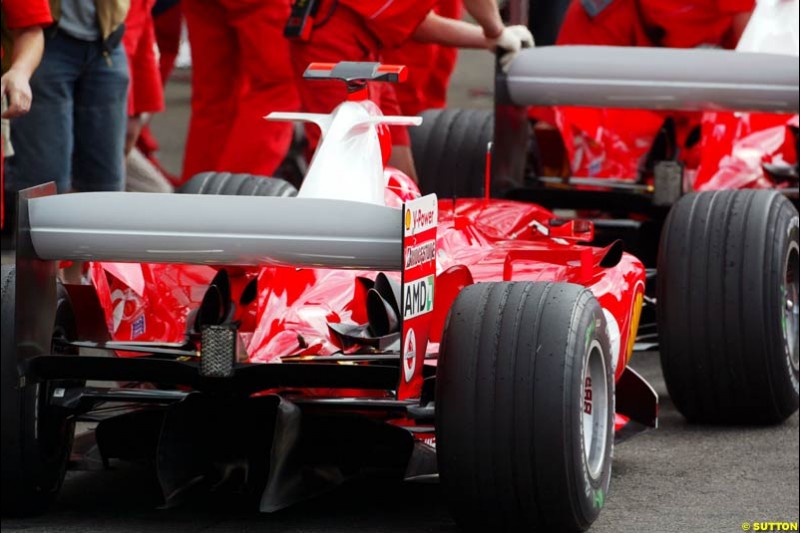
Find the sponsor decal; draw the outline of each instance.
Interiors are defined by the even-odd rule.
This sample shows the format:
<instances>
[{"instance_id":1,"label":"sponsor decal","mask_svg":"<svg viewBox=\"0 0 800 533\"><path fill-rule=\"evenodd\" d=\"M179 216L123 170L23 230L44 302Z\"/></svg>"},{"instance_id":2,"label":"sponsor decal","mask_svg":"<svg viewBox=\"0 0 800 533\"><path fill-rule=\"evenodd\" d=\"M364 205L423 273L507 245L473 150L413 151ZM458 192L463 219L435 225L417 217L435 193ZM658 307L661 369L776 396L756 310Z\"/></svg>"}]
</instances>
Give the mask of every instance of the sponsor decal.
<instances>
[{"instance_id":1,"label":"sponsor decal","mask_svg":"<svg viewBox=\"0 0 800 533\"><path fill-rule=\"evenodd\" d=\"M435 195L429 195L406 203L405 205L404 236L412 236L436 227L438 222L437 218L437 201Z\"/></svg>"},{"instance_id":2,"label":"sponsor decal","mask_svg":"<svg viewBox=\"0 0 800 533\"><path fill-rule=\"evenodd\" d=\"M434 284L434 276L431 275L426 277L404 284L403 289L403 319L406 320L431 312L433 308Z\"/></svg>"},{"instance_id":3,"label":"sponsor decal","mask_svg":"<svg viewBox=\"0 0 800 533\"><path fill-rule=\"evenodd\" d=\"M132 324L132 332L131 336L133 340L141 336L145 333L146 329L145 319L144 315L140 315Z\"/></svg>"},{"instance_id":4,"label":"sponsor decal","mask_svg":"<svg viewBox=\"0 0 800 533\"><path fill-rule=\"evenodd\" d=\"M605 498L605 494L602 489L598 489L594 495L594 507L600 509L604 507Z\"/></svg>"},{"instance_id":5,"label":"sponsor decal","mask_svg":"<svg viewBox=\"0 0 800 533\"><path fill-rule=\"evenodd\" d=\"M429 240L417 246L414 246L407 248L405 261L405 269L410 269L419 265L435 260L436 254L436 244L435 240Z\"/></svg>"},{"instance_id":6,"label":"sponsor decal","mask_svg":"<svg viewBox=\"0 0 800 533\"><path fill-rule=\"evenodd\" d=\"M592 381L590 376L587 376L585 380L584 387L584 413L588 415L592 415Z\"/></svg>"},{"instance_id":7,"label":"sponsor decal","mask_svg":"<svg viewBox=\"0 0 800 533\"><path fill-rule=\"evenodd\" d=\"M413 328L410 328L406 334L403 346L403 372L406 383L410 382L414 375L414 371L416 366L417 348L416 337Z\"/></svg>"},{"instance_id":8,"label":"sponsor decal","mask_svg":"<svg viewBox=\"0 0 800 533\"><path fill-rule=\"evenodd\" d=\"M438 220L438 202L435 194L431 194L405 203L403 210L402 288L400 302L400 313L402 320L402 332L401 361L396 398L401 399L418 398L421 392L423 380L421 371L428 341L428 336L433 307L436 266L436 236Z\"/></svg>"},{"instance_id":9,"label":"sponsor decal","mask_svg":"<svg viewBox=\"0 0 800 533\"><path fill-rule=\"evenodd\" d=\"M598 318L593 322L591 323L589 327L586 331L585 340L585 350L588 351L590 343L594 337L596 329L602 324L601 320Z\"/></svg>"}]
</instances>

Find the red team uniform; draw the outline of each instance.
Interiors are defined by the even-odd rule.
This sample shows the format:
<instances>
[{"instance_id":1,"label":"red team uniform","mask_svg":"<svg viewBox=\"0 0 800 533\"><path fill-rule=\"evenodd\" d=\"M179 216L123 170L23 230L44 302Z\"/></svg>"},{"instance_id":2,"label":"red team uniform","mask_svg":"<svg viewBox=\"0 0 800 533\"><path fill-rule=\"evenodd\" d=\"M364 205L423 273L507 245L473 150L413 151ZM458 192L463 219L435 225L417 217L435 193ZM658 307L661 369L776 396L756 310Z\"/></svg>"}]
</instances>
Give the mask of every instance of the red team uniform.
<instances>
[{"instance_id":1,"label":"red team uniform","mask_svg":"<svg viewBox=\"0 0 800 533\"><path fill-rule=\"evenodd\" d=\"M691 48L705 46L735 47L737 37L734 25L736 17L753 10L756 0L574 0L567 11L557 44ZM700 113L664 113L610 109L556 108L555 113L549 110L531 109L531 116L555 123L562 132L574 175L598 177L627 178L637 176L640 164L667 116L675 118L680 159L690 168L698 164L697 157L685 144L690 132L700 124Z\"/></svg>"},{"instance_id":2,"label":"red team uniform","mask_svg":"<svg viewBox=\"0 0 800 533\"><path fill-rule=\"evenodd\" d=\"M145 113L154 113L164 110L164 97L156 46L156 42L153 19L150 13L156 0L132 0L125 22L125 30L123 41L128 58L130 74L130 81L128 97L129 104L128 115L133 116Z\"/></svg>"},{"instance_id":3,"label":"red team uniform","mask_svg":"<svg viewBox=\"0 0 800 533\"><path fill-rule=\"evenodd\" d=\"M192 113L183 169L183 181L202 171L243 172L268 176L273 174L283 159L292 141L293 131L291 124L265 121L263 117L273 111L293 111L300 107L288 50L289 45L282 32L290 11L289 1L239 0L184 0L182 7L188 27L192 53Z\"/></svg>"},{"instance_id":4,"label":"red team uniform","mask_svg":"<svg viewBox=\"0 0 800 533\"><path fill-rule=\"evenodd\" d=\"M428 109L445 107L450 78L455 67L458 52L457 48L430 43L409 41L398 48L388 49L380 53L383 63L405 65L409 67L408 78L405 82L394 87L402 115L416 115ZM453 19L462 19L462 0L440 0L433 11L441 16Z\"/></svg>"},{"instance_id":5,"label":"red team uniform","mask_svg":"<svg viewBox=\"0 0 800 533\"><path fill-rule=\"evenodd\" d=\"M381 50L397 47L405 43L436 4L436 0L341 0L337 2L330 0L322 0L309 41L293 40L291 44L292 63L299 80L298 86L304 110L308 112L329 113L346 98L346 88L340 81L301 80L302 73L311 62L366 61L379 62ZM402 113L394 87L385 83L369 83L370 98L378 104L385 115L398 115ZM390 127L394 145L408 146L411 142L405 127ZM310 147L315 147L319 137L319 131L313 127L307 129Z\"/></svg>"}]
</instances>

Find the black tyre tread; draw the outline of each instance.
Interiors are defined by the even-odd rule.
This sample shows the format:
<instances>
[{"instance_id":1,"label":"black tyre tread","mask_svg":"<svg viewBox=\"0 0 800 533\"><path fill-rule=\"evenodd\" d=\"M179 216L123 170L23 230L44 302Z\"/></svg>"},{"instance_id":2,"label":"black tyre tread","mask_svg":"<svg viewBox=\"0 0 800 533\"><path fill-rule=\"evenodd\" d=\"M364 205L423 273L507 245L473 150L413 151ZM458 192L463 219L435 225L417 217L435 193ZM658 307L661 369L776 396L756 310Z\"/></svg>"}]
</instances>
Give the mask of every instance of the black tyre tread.
<instances>
[{"instance_id":1,"label":"black tyre tread","mask_svg":"<svg viewBox=\"0 0 800 533\"><path fill-rule=\"evenodd\" d=\"M242 173L237 174L228 172L204 172L194 176L179 188L178 192L185 194L201 194L247 196L294 196L298 193L293 185L283 179L259 176Z\"/></svg>"},{"instance_id":2,"label":"black tyre tread","mask_svg":"<svg viewBox=\"0 0 800 533\"><path fill-rule=\"evenodd\" d=\"M486 151L487 145L493 138L494 119L491 110L436 109L422 112L423 126L411 129L412 149L420 181L420 186L424 194L435 193L441 198L466 197L479 197L483 195L484 185Z\"/></svg>"},{"instance_id":3,"label":"black tyre tread","mask_svg":"<svg viewBox=\"0 0 800 533\"><path fill-rule=\"evenodd\" d=\"M60 412L49 411L50 421L57 419L62 429L57 433L64 439L58 441L59 454L43 457L39 442L44 438L41 430L38 439L33 436L32 422L36 418L32 412L36 407L35 390L29 386L22 390L17 389L14 382L17 378L17 357L14 345L14 332L15 269L14 265L2 265L2 354L2 423L3 440L2 455L2 514L16 516L33 515L43 513L56 497L62 484L73 440L74 421ZM66 289L57 282L56 313L56 323L63 327L67 335L74 335L76 328L75 319ZM82 382L66 384L60 381L58 386L82 386Z\"/></svg>"},{"instance_id":4,"label":"black tyre tread","mask_svg":"<svg viewBox=\"0 0 800 533\"><path fill-rule=\"evenodd\" d=\"M561 416L577 406L561 405L565 384L548 382L551 377L563 373L564 356L575 336L572 321L590 306L597 316L603 316L590 292L579 285L519 282L478 284L467 287L460 293L449 314L440 351L436 399L437 452L440 457L440 477L454 515L461 526L468 530L527 531L540 527L547 531L585 529L595 517L578 516L578 524L554 521L554 517L567 517L575 514L564 495L575 489L566 482L565 470L574 468L565 457L563 439L573 437L559 432L535 432L530 421ZM568 434L570 423L547 425L564 428ZM458 362L450 363L449 357L456 357ZM531 354L518 358L519 353Z\"/></svg>"},{"instance_id":5,"label":"black tyre tread","mask_svg":"<svg viewBox=\"0 0 800 533\"><path fill-rule=\"evenodd\" d=\"M427 151L429 147L429 141L433 128L437 124L438 115L443 111L440 109L427 110L420 114L423 120L420 126L409 129L412 153L415 159L415 164L422 169L423 161L427 161Z\"/></svg>"},{"instance_id":6,"label":"black tyre tread","mask_svg":"<svg viewBox=\"0 0 800 533\"><path fill-rule=\"evenodd\" d=\"M424 195L433 192L443 197L453 197L453 190L454 176L449 173L443 176L438 172L442 161L449 154L447 145L450 129L454 121L463 110L457 109L444 110L439 113L430 133L430 136L426 142L425 156L417 166L417 170L420 177L420 186Z\"/></svg>"},{"instance_id":7,"label":"black tyre tread","mask_svg":"<svg viewBox=\"0 0 800 533\"><path fill-rule=\"evenodd\" d=\"M658 307L661 362L668 391L678 410L690 421L708 423L751 423L760 424L780 422L797 410L797 397L770 359L782 356L783 338L776 326L780 323L779 307L773 305L783 276L783 262L775 258L782 241L778 232L785 231L792 216L798 213L788 200L776 191L752 191L704 192L688 195L676 204L665 222L658 259Z\"/></svg>"}]
</instances>

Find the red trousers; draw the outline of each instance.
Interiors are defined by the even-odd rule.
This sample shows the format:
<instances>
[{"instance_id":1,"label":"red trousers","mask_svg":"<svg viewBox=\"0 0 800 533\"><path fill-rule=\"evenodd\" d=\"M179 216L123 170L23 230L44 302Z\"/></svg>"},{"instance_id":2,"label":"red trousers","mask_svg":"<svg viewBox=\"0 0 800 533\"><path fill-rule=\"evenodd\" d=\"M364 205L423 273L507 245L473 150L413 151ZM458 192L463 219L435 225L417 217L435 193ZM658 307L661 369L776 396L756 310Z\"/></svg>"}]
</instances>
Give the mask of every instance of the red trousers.
<instances>
[{"instance_id":1,"label":"red trousers","mask_svg":"<svg viewBox=\"0 0 800 533\"><path fill-rule=\"evenodd\" d=\"M155 33L160 55L160 70L162 82L165 84L171 75L180 47L181 31L183 16L180 2L168 9L154 18Z\"/></svg>"},{"instance_id":2,"label":"red trousers","mask_svg":"<svg viewBox=\"0 0 800 533\"><path fill-rule=\"evenodd\" d=\"M359 15L345 6L339 5L323 25L313 28L309 42L293 40L291 44L291 54L292 62L298 81L298 87L304 111L316 113L329 113L347 97L347 92L344 82L338 81L302 80L302 74L311 62L368 61L378 61L379 43L365 26ZM369 84L370 98L378 104L385 115L396 115L401 114L393 84L377 82ZM410 141L406 127L390 127L393 145L409 146ZM315 126L306 128L310 149L315 148L319 138L319 129ZM330 3L322 3L320 18L325 17Z\"/></svg>"},{"instance_id":3,"label":"red trousers","mask_svg":"<svg viewBox=\"0 0 800 533\"><path fill-rule=\"evenodd\" d=\"M382 61L387 64L406 65L410 71L406 82L395 86L398 102L403 115L416 115L427 109L444 108L446 104L449 81L456 64L458 52L456 48L427 43L409 41L397 48L386 49L381 52ZM439 0L434 11L441 16L456 19L462 19L462 0Z\"/></svg>"},{"instance_id":4,"label":"red trousers","mask_svg":"<svg viewBox=\"0 0 800 533\"><path fill-rule=\"evenodd\" d=\"M148 112L158 112L164 110L164 99L163 88L155 46L156 42L153 19L151 12L155 0L132 0L128 14L125 21L125 32L123 38L123 43L128 59L130 75L130 81L128 97L128 115L132 116Z\"/></svg>"},{"instance_id":5,"label":"red trousers","mask_svg":"<svg viewBox=\"0 0 800 533\"><path fill-rule=\"evenodd\" d=\"M264 121L263 117L273 111L295 111L300 107L289 57L288 44L282 33L289 11L289 0L185 0L182 6L188 27L192 54L192 113L184 160L183 181L202 171L227 171L271 175L282 161L291 143L293 130L291 124Z\"/></svg>"}]
</instances>

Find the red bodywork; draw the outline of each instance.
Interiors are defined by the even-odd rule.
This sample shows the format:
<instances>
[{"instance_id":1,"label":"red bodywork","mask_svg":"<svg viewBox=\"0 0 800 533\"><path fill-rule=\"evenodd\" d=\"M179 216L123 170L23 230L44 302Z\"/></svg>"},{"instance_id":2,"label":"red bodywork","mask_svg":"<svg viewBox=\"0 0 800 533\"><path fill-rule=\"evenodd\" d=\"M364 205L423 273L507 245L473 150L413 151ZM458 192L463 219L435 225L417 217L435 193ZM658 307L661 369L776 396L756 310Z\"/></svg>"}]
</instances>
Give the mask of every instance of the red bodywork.
<instances>
[{"instance_id":1,"label":"red bodywork","mask_svg":"<svg viewBox=\"0 0 800 533\"><path fill-rule=\"evenodd\" d=\"M784 187L788 185L770 177L762 168L762 164L793 165L797 163L796 138L788 127L798 125L798 116L770 114L718 112L661 112L638 110L557 107L553 108L531 108L530 116L557 127L561 135L572 176L649 181L653 176L640 175L641 166L665 120L672 117L675 126L676 157L686 168L686 191ZM587 3L572 2L563 22L558 40L559 45L582 44L621 46L692 48L709 44L728 49L796 55L796 29L777 5L762 4L753 12L756 3L751 0L737 0L729 2L677 2L659 1ZM736 28L737 19L751 13L744 35ZM696 133L700 127L699 142L689 142ZM657 39L652 28L658 28Z\"/></svg>"},{"instance_id":2,"label":"red bodywork","mask_svg":"<svg viewBox=\"0 0 800 533\"><path fill-rule=\"evenodd\" d=\"M559 108L552 110L532 109L531 116L556 124L564 143L572 175L580 177L609 178L635 181L650 176L640 176L641 165L665 119L670 116L676 121L677 159L686 166L689 190L710 190L781 187L786 185L769 177L763 170L762 164L793 165L797 163L796 139L790 128L798 126L798 116L758 113L709 112L703 113L666 113L637 110L570 108ZM687 147L686 141L696 127L700 127L700 139L698 143Z\"/></svg>"},{"instance_id":3,"label":"red bodywork","mask_svg":"<svg viewBox=\"0 0 800 533\"><path fill-rule=\"evenodd\" d=\"M617 379L621 374L629 357L634 317L638 312L644 291L645 269L637 259L624 253L613 266L600 266L602 260L616 251L576 243L593 238L590 226L552 223L556 216L542 207L525 203L497 200L439 200L436 295L426 363L434 365L446 313L461 288L472 282L515 280L568 282L584 285L594 293L605 311L613 346ZM257 277L258 297L249 305L237 306L236 315L241 322L241 332L250 362L276 363L288 355L327 355L342 351L328 327L328 323L366 323L366 290L358 278L374 279L376 272L280 267L229 269L234 303L250 280ZM203 266L144 264L94 263L89 266L113 341L184 342L191 311L196 309L217 269ZM395 205L420 195L415 185L404 175L391 169L386 204ZM399 271L387 274L399 280Z\"/></svg>"}]
</instances>

